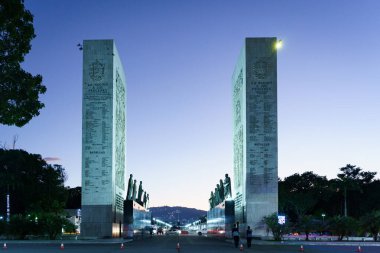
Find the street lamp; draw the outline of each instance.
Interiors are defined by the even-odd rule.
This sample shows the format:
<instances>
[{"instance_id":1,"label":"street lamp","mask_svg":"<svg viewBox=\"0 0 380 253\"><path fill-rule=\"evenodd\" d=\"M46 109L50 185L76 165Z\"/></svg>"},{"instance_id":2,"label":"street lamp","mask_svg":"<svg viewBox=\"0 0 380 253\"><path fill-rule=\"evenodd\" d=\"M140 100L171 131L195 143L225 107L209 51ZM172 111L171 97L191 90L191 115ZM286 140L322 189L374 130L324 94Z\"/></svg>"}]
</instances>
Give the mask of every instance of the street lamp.
<instances>
[{"instance_id":1,"label":"street lamp","mask_svg":"<svg viewBox=\"0 0 380 253\"><path fill-rule=\"evenodd\" d=\"M180 210L177 209L176 211L177 215L177 225L180 226L180 222L179 218Z\"/></svg>"},{"instance_id":2,"label":"street lamp","mask_svg":"<svg viewBox=\"0 0 380 253\"><path fill-rule=\"evenodd\" d=\"M321 214L323 221L323 225L324 223L324 219L326 215L327 214L323 213Z\"/></svg>"},{"instance_id":3,"label":"street lamp","mask_svg":"<svg viewBox=\"0 0 380 253\"><path fill-rule=\"evenodd\" d=\"M277 50L281 49L283 45L283 41L281 40L277 40L275 44L275 46L276 50Z\"/></svg>"},{"instance_id":4,"label":"street lamp","mask_svg":"<svg viewBox=\"0 0 380 253\"><path fill-rule=\"evenodd\" d=\"M6 220L9 224L10 220L10 200L9 187L9 183L8 186L8 193L6 195L6 218L7 216Z\"/></svg>"}]
</instances>

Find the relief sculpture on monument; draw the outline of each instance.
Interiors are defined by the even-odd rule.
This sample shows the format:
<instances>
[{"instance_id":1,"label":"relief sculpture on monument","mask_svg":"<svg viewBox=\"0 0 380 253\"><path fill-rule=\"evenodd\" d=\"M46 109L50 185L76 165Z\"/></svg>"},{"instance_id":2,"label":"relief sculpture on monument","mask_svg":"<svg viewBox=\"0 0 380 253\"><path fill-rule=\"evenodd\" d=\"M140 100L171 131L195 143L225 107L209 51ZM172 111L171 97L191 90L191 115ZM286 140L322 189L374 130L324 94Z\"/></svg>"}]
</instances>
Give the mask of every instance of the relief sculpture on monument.
<instances>
[{"instance_id":1,"label":"relief sculpture on monument","mask_svg":"<svg viewBox=\"0 0 380 253\"><path fill-rule=\"evenodd\" d=\"M128 185L128 186L126 198L127 200L131 200L132 199L133 189L133 176L131 173L129 178Z\"/></svg>"},{"instance_id":2,"label":"relief sculpture on monument","mask_svg":"<svg viewBox=\"0 0 380 253\"><path fill-rule=\"evenodd\" d=\"M211 191L210 197L209 200L209 204L211 210L214 206L215 208L215 199L213 191Z\"/></svg>"},{"instance_id":3,"label":"relief sculpture on monument","mask_svg":"<svg viewBox=\"0 0 380 253\"><path fill-rule=\"evenodd\" d=\"M133 183L132 194L132 200L135 200L136 198L137 192L137 188L136 181L135 179Z\"/></svg>"},{"instance_id":4,"label":"relief sculpture on monument","mask_svg":"<svg viewBox=\"0 0 380 253\"><path fill-rule=\"evenodd\" d=\"M225 197L224 188L223 180L221 178L218 185L219 187L219 194L221 202L224 201Z\"/></svg>"},{"instance_id":5,"label":"relief sculpture on monument","mask_svg":"<svg viewBox=\"0 0 380 253\"><path fill-rule=\"evenodd\" d=\"M142 204L142 196L143 194L142 181L140 181L139 188L138 187L138 192L136 202L139 202L137 203Z\"/></svg>"},{"instance_id":6,"label":"relief sculpture on monument","mask_svg":"<svg viewBox=\"0 0 380 253\"><path fill-rule=\"evenodd\" d=\"M124 175L125 153L125 146L123 145L125 142L125 99L124 101L125 96L125 92L124 85L122 81L118 71L116 71L116 130L116 138L115 136L116 144L116 149L115 158L116 162L115 165L116 175L115 180L116 178L116 184L119 188L124 189Z\"/></svg>"},{"instance_id":7,"label":"relief sculpture on monument","mask_svg":"<svg viewBox=\"0 0 380 253\"><path fill-rule=\"evenodd\" d=\"M232 197L231 186L231 180L229 176L227 175L229 174L225 174L225 178L223 183L224 189L224 198L227 199Z\"/></svg>"}]
</instances>

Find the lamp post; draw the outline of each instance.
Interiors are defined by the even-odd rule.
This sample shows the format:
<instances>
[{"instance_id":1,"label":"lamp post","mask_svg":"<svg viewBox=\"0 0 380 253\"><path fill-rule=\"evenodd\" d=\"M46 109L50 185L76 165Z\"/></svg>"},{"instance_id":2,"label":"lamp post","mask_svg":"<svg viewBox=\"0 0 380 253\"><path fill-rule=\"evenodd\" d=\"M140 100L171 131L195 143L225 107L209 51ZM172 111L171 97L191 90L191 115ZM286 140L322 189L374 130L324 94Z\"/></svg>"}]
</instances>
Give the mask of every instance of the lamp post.
<instances>
[{"instance_id":1,"label":"lamp post","mask_svg":"<svg viewBox=\"0 0 380 253\"><path fill-rule=\"evenodd\" d=\"M8 224L10 221L10 199L9 188L9 184L8 186L8 192L6 196L6 220Z\"/></svg>"},{"instance_id":2,"label":"lamp post","mask_svg":"<svg viewBox=\"0 0 380 253\"><path fill-rule=\"evenodd\" d=\"M323 220L323 226L324 224L324 219L326 215L324 214L326 213L322 213L321 215Z\"/></svg>"},{"instance_id":3,"label":"lamp post","mask_svg":"<svg viewBox=\"0 0 380 253\"><path fill-rule=\"evenodd\" d=\"M281 40L277 40L275 44L275 45L276 50L278 50L282 48L283 46L283 41Z\"/></svg>"},{"instance_id":4,"label":"lamp post","mask_svg":"<svg viewBox=\"0 0 380 253\"><path fill-rule=\"evenodd\" d=\"M177 209L176 211L177 215L177 225L180 226L180 222L179 217L180 210Z\"/></svg>"}]
</instances>

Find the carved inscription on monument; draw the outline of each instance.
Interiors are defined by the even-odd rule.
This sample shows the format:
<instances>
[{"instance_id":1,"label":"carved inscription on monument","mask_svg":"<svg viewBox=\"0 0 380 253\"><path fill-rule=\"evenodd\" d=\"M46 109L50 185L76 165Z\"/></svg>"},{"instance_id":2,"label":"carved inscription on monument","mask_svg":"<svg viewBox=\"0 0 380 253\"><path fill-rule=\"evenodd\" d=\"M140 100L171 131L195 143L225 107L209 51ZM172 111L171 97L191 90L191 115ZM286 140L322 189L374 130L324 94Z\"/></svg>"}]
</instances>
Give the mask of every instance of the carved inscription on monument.
<instances>
[{"instance_id":1,"label":"carved inscription on monument","mask_svg":"<svg viewBox=\"0 0 380 253\"><path fill-rule=\"evenodd\" d=\"M248 141L247 146L247 169L248 175L247 182L250 184L249 191L256 194L263 193L273 192L277 191L276 185L277 181L277 157L273 157L273 152L277 147L277 123L276 100L276 80L273 80L273 66L275 65L274 58L268 57L252 57L248 63L252 66L247 68L248 81L247 82L247 104L248 108L247 113L247 125L248 129L247 134Z\"/></svg>"},{"instance_id":2,"label":"carved inscription on monument","mask_svg":"<svg viewBox=\"0 0 380 253\"><path fill-rule=\"evenodd\" d=\"M83 144L84 179L83 194L88 204L97 204L106 199L106 193L110 191L110 187L112 178L110 174L112 170L112 161L111 159L112 147L112 81L106 82L104 76L107 74L106 61L102 59L89 60L88 67L85 69L83 93ZM92 193L98 193L97 198L92 197Z\"/></svg>"}]
</instances>

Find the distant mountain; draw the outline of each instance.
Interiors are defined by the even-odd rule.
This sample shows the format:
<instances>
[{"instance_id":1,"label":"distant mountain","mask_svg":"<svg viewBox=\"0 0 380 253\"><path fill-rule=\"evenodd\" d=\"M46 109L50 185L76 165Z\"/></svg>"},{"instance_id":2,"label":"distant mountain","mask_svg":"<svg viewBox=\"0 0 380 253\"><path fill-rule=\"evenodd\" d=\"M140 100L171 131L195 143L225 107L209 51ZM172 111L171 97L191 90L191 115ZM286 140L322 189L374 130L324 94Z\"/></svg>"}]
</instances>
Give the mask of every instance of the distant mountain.
<instances>
[{"instance_id":1,"label":"distant mountain","mask_svg":"<svg viewBox=\"0 0 380 253\"><path fill-rule=\"evenodd\" d=\"M180 225L185 225L192 222L198 220L200 217L208 215L206 211L193 208L191 208L176 206L172 207L168 206L163 206L161 207L150 207L149 209L152 213L153 218L156 218L168 223L175 225L177 225L178 220L180 221Z\"/></svg>"}]
</instances>

